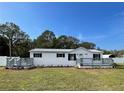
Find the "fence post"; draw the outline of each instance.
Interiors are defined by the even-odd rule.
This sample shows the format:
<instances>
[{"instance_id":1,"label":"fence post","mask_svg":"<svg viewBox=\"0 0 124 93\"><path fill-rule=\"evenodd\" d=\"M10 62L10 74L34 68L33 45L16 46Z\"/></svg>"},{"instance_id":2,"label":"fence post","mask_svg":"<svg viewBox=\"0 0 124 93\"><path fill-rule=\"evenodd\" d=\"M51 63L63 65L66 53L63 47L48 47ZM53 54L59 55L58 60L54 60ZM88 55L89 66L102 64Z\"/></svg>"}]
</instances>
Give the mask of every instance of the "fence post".
<instances>
[{"instance_id":1,"label":"fence post","mask_svg":"<svg viewBox=\"0 0 124 93\"><path fill-rule=\"evenodd\" d=\"M6 67L8 67L8 61L9 61L7 57L7 60Z\"/></svg>"},{"instance_id":2,"label":"fence post","mask_svg":"<svg viewBox=\"0 0 124 93\"><path fill-rule=\"evenodd\" d=\"M81 59L80 63L81 62L84 67L83 60L85 59L81 58L80 61Z\"/></svg>"},{"instance_id":3,"label":"fence post","mask_svg":"<svg viewBox=\"0 0 124 93\"><path fill-rule=\"evenodd\" d=\"M93 58L92 60L92 69L93 67Z\"/></svg>"},{"instance_id":4,"label":"fence post","mask_svg":"<svg viewBox=\"0 0 124 93\"><path fill-rule=\"evenodd\" d=\"M100 58L101 62L100 63L100 69L102 66L102 58Z\"/></svg>"}]
</instances>

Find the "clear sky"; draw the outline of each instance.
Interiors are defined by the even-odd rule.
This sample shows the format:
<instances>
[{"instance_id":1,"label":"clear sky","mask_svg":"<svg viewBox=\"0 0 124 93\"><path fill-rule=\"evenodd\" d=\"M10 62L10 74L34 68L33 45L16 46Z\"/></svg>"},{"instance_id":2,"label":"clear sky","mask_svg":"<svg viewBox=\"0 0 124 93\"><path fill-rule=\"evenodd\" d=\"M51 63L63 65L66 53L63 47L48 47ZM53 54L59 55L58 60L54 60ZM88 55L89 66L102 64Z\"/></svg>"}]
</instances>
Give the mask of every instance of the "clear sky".
<instances>
[{"instance_id":1,"label":"clear sky","mask_svg":"<svg viewBox=\"0 0 124 93\"><path fill-rule=\"evenodd\" d=\"M44 30L48 29L52 31L57 35L55 36L64 35L62 34L74 36L78 38L83 41L88 41L93 42L98 46L101 48L106 49L124 49L124 3L74 3L66 3L62 2L64 3L0 3L0 23L10 22L14 22L15 24L19 25L22 30L28 34L33 39L40 35Z\"/></svg>"}]
</instances>

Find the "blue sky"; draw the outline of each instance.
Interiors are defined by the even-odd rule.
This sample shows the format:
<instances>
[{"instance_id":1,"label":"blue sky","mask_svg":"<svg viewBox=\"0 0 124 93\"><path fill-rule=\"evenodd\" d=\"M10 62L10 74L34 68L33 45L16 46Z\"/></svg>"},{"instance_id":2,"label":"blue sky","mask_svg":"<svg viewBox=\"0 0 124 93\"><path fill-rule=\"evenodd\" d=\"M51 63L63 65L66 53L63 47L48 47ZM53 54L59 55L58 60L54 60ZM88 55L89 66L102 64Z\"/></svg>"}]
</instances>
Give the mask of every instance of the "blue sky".
<instances>
[{"instance_id":1,"label":"blue sky","mask_svg":"<svg viewBox=\"0 0 124 93\"><path fill-rule=\"evenodd\" d=\"M62 34L74 36L78 38L83 41L86 41L93 42L98 46L101 48L106 49L124 49L124 3L74 3L45 3L41 2L43 3L0 3L0 23L10 22L14 22L15 24L19 25L22 30L28 34L33 39L40 35L44 30L48 29L52 31L57 35L55 36L64 35Z\"/></svg>"}]
</instances>

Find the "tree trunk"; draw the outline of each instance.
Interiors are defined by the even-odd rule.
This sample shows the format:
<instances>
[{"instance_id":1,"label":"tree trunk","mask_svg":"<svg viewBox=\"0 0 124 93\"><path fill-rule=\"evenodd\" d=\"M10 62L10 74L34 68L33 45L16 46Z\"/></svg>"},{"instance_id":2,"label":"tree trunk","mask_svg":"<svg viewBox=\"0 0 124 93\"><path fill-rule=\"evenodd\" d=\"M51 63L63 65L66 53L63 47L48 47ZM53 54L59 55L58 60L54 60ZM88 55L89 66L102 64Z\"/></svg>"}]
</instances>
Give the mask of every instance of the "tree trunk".
<instances>
[{"instance_id":1,"label":"tree trunk","mask_svg":"<svg viewBox=\"0 0 124 93\"><path fill-rule=\"evenodd\" d=\"M12 54L11 47L12 45L11 40L9 40L9 55L11 58Z\"/></svg>"}]
</instances>

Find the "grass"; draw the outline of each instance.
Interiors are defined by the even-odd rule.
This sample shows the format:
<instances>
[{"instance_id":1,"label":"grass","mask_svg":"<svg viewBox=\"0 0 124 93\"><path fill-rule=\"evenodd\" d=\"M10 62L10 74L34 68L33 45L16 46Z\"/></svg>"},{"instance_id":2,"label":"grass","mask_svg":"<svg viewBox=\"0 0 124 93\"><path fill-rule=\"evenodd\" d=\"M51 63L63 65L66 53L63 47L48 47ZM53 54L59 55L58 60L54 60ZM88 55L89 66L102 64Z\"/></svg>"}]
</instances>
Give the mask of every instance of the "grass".
<instances>
[{"instance_id":1,"label":"grass","mask_svg":"<svg viewBox=\"0 0 124 93\"><path fill-rule=\"evenodd\" d=\"M124 69L124 63L118 63L117 65L116 63L116 68L119 69Z\"/></svg>"},{"instance_id":2,"label":"grass","mask_svg":"<svg viewBox=\"0 0 124 93\"><path fill-rule=\"evenodd\" d=\"M68 68L38 68L30 70L7 70L3 68L0 68L0 90L32 90L36 91L43 90L124 90L124 69L86 69Z\"/></svg>"}]
</instances>

